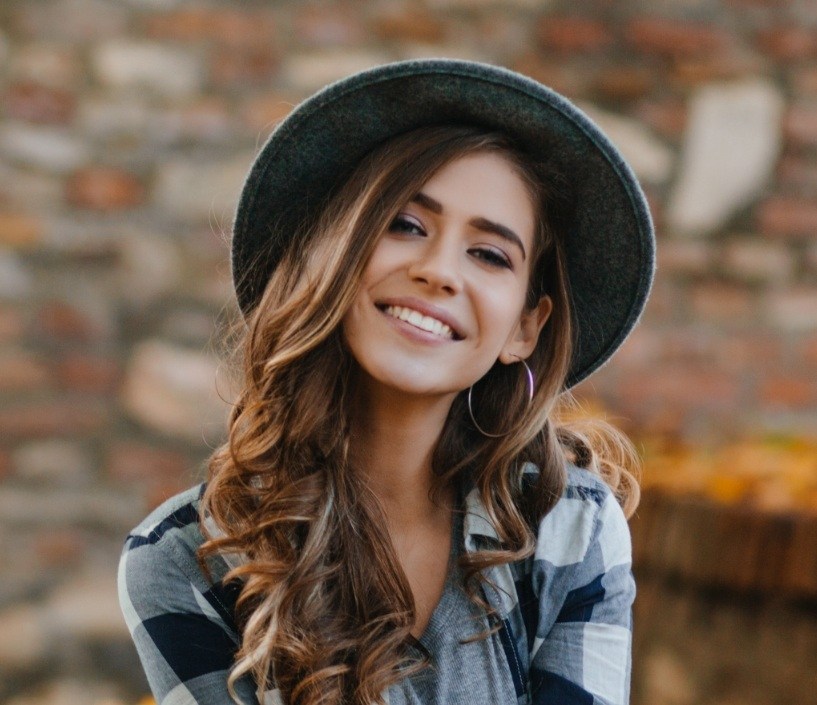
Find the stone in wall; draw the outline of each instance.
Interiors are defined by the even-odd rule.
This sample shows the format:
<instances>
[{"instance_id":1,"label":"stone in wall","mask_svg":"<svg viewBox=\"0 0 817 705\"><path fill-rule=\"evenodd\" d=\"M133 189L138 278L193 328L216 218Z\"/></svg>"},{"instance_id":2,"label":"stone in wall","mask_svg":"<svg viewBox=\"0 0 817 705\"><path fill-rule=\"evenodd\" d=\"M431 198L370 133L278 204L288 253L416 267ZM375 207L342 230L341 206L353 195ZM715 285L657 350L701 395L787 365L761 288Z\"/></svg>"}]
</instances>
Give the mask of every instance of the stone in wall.
<instances>
[{"instance_id":1,"label":"stone in wall","mask_svg":"<svg viewBox=\"0 0 817 705\"><path fill-rule=\"evenodd\" d=\"M51 380L51 375L47 361L40 356L32 354L30 350L3 346L0 350L0 393L26 394L47 388Z\"/></svg>"},{"instance_id":2,"label":"stone in wall","mask_svg":"<svg viewBox=\"0 0 817 705\"><path fill-rule=\"evenodd\" d=\"M53 0L49 2L35 2L19 3L15 24L18 30L33 37L73 41L84 41L118 35L124 32L128 19L128 10L119 3L112 3L105 0Z\"/></svg>"},{"instance_id":3,"label":"stone in wall","mask_svg":"<svg viewBox=\"0 0 817 705\"><path fill-rule=\"evenodd\" d=\"M389 61L389 56L378 52L339 50L296 54L289 57L282 63L281 74L287 86L305 93L311 92L329 83L355 73Z\"/></svg>"},{"instance_id":4,"label":"stone in wall","mask_svg":"<svg viewBox=\"0 0 817 705\"><path fill-rule=\"evenodd\" d=\"M22 445L13 452L12 459L16 477L27 481L55 486L89 486L94 478L94 462L90 454L79 444L73 441L64 439L43 439Z\"/></svg>"},{"instance_id":5,"label":"stone in wall","mask_svg":"<svg viewBox=\"0 0 817 705\"><path fill-rule=\"evenodd\" d=\"M784 101L778 89L769 83L758 81L746 81L732 84L710 85L700 89L693 98L678 179L670 196L667 215L671 230L677 234L704 235L723 225L736 210L748 204L759 195L771 175L780 147L781 136L780 123Z\"/></svg>"},{"instance_id":6,"label":"stone in wall","mask_svg":"<svg viewBox=\"0 0 817 705\"><path fill-rule=\"evenodd\" d=\"M252 155L242 155L220 162L216 161L204 163L185 160L169 160L160 167L154 188L154 202L172 216L184 221L197 221L212 222L218 227L231 224L242 185L253 159Z\"/></svg>"},{"instance_id":7,"label":"stone in wall","mask_svg":"<svg viewBox=\"0 0 817 705\"><path fill-rule=\"evenodd\" d=\"M9 45L8 40L4 32L0 32L0 65L6 65L7 63L9 52Z\"/></svg>"},{"instance_id":8,"label":"stone in wall","mask_svg":"<svg viewBox=\"0 0 817 705\"><path fill-rule=\"evenodd\" d=\"M746 237L737 238L725 246L723 253L723 270L726 275L738 277L749 282L768 282L785 283L790 279L795 267L795 259L791 251L781 244L750 239Z\"/></svg>"},{"instance_id":9,"label":"stone in wall","mask_svg":"<svg viewBox=\"0 0 817 705\"><path fill-rule=\"evenodd\" d=\"M127 628L122 617L118 601L114 562L112 566L100 567L90 567L55 590L50 596L44 607L45 617L55 636L83 641L100 641L108 639L128 638Z\"/></svg>"},{"instance_id":10,"label":"stone in wall","mask_svg":"<svg viewBox=\"0 0 817 705\"><path fill-rule=\"evenodd\" d=\"M76 47L55 42L40 42L26 44L16 48L8 63L8 75L12 80L23 81L32 81L44 86L64 89L76 87L83 79L83 70Z\"/></svg>"},{"instance_id":11,"label":"stone in wall","mask_svg":"<svg viewBox=\"0 0 817 705\"><path fill-rule=\"evenodd\" d=\"M32 605L20 605L0 611L0 632L8 638L0 639L0 668L4 671L11 671L24 668L42 661L48 650L47 628L44 617L41 611ZM7 635L14 635L11 639Z\"/></svg>"},{"instance_id":12,"label":"stone in wall","mask_svg":"<svg viewBox=\"0 0 817 705\"><path fill-rule=\"evenodd\" d=\"M74 678L60 678L7 700L5 705L126 705L119 694L120 688L115 684L104 682L90 682L86 679Z\"/></svg>"},{"instance_id":13,"label":"stone in wall","mask_svg":"<svg viewBox=\"0 0 817 705\"><path fill-rule=\"evenodd\" d=\"M22 300L32 292L32 277L25 263L14 253L0 251L0 299L15 300ZM4 244L2 235L0 237L0 243ZM4 219L0 218L0 229Z\"/></svg>"},{"instance_id":14,"label":"stone in wall","mask_svg":"<svg viewBox=\"0 0 817 705\"><path fill-rule=\"evenodd\" d=\"M0 163L0 198L15 208L27 208L28 214L13 213L13 217L35 222L41 218L39 214L52 212L63 204L63 182L58 176L50 173L36 172L26 169L24 165L13 166L9 163ZM9 223L0 223L0 242L6 243L9 231ZM0 219L8 218L9 214L4 214ZM25 229L30 232L30 227ZM32 215L36 212L37 216Z\"/></svg>"},{"instance_id":15,"label":"stone in wall","mask_svg":"<svg viewBox=\"0 0 817 705\"><path fill-rule=\"evenodd\" d=\"M92 59L95 73L103 83L115 89L147 89L168 97L187 97L199 91L203 82L203 71L201 63L195 54L189 51L153 42L126 40L113 40L95 48Z\"/></svg>"},{"instance_id":16,"label":"stone in wall","mask_svg":"<svg viewBox=\"0 0 817 705\"><path fill-rule=\"evenodd\" d=\"M78 107L77 116L77 124L85 134L96 140L144 139L151 119L151 111L144 101L135 96L125 96L114 99L107 96L94 96L84 99Z\"/></svg>"},{"instance_id":17,"label":"stone in wall","mask_svg":"<svg viewBox=\"0 0 817 705\"><path fill-rule=\"evenodd\" d=\"M810 332L817 331L817 288L802 287L772 292L765 300L767 323L770 327L790 332Z\"/></svg>"},{"instance_id":18,"label":"stone in wall","mask_svg":"<svg viewBox=\"0 0 817 705\"><path fill-rule=\"evenodd\" d=\"M427 0L426 4L431 8L437 10L464 10L469 9L480 10L484 10L490 7L505 7L509 9L513 8L523 10L543 10L547 9L554 4L552 0Z\"/></svg>"},{"instance_id":19,"label":"stone in wall","mask_svg":"<svg viewBox=\"0 0 817 705\"><path fill-rule=\"evenodd\" d=\"M217 388L218 362L214 357L157 340L148 340L136 346L129 362L121 398L123 406L132 417L149 428L168 436L201 443L205 434L208 438L223 431L228 405L218 396L225 391Z\"/></svg>"},{"instance_id":20,"label":"stone in wall","mask_svg":"<svg viewBox=\"0 0 817 705\"><path fill-rule=\"evenodd\" d=\"M140 205L144 198L144 188L136 176L123 170L109 167L96 166L81 169L73 173L67 181L65 192L66 201L75 207L93 211L110 212L130 209Z\"/></svg>"},{"instance_id":21,"label":"stone in wall","mask_svg":"<svg viewBox=\"0 0 817 705\"><path fill-rule=\"evenodd\" d=\"M610 140L621 152L639 178L650 183L662 184L669 178L673 165L673 153L662 141L652 135L644 125L636 121L601 110L591 105L583 104L579 106L595 121Z\"/></svg>"},{"instance_id":22,"label":"stone in wall","mask_svg":"<svg viewBox=\"0 0 817 705\"><path fill-rule=\"evenodd\" d=\"M162 236L129 228L119 236L119 251L118 288L125 300L136 305L144 305L167 293L174 291L178 287L183 269L183 262L177 245L167 236Z\"/></svg>"},{"instance_id":23,"label":"stone in wall","mask_svg":"<svg viewBox=\"0 0 817 705\"><path fill-rule=\"evenodd\" d=\"M0 132L0 152L13 162L41 169L45 171L61 174L75 169L92 159L88 144L65 129L55 127L35 126L20 122L7 122Z\"/></svg>"},{"instance_id":24,"label":"stone in wall","mask_svg":"<svg viewBox=\"0 0 817 705\"><path fill-rule=\"evenodd\" d=\"M23 529L42 528L62 530L66 527L88 527L95 530L110 531L120 534L133 526L142 518L145 507L131 497L124 496L120 493L104 489L65 488L52 492L43 492L41 488L25 488L6 485L0 486L0 514L4 526Z\"/></svg>"}]
</instances>

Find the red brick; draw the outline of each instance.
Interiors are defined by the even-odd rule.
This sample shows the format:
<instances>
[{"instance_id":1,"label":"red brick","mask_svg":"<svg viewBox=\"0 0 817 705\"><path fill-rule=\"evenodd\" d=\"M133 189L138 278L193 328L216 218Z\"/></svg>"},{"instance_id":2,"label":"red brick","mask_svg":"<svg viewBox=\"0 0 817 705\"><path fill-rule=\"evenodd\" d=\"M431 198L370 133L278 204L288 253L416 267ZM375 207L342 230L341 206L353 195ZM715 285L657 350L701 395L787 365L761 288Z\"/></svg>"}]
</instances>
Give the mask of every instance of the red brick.
<instances>
[{"instance_id":1,"label":"red brick","mask_svg":"<svg viewBox=\"0 0 817 705\"><path fill-rule=\"evenodd\" d=\"M75 172L69 179L66 186L66 198L69 203L80 208L105 212L125 210L140 205L145 199L145 189L137 178L131 174L118 169L106 167L90 167Z\"/></svg>"},{"instance_id":2,"label":"red brick","mask_svg":"<svg viewBox=\"0 0 817 705\"><path fill-rule=\"evenodd\" d=\"M615 361L616 369L643 369L647 366L656 364L661 357L663 350L663 337L645 326L639 326L631 334L616 353Z\"/></svg>"},{"instance_id":3,"label":"red brick","mask_svg":"<svg viewBox=\"0 0 817 705\"><path fill-rule=\"evenodd\" d=\"M594 52L605 48L612 43L613 38L607 24L600 21L588 18L563 16L559 17L549 16L544 18L539 22L537 30L537 37L542 50L546 52L556 52L573 54Z\"/></svg>"},{"instance_id":4,"label":"red brick","mask_svg":"<svg viewBox=\"0 0 817 705\"><path fill-rule=\"evenodd\" d=\"M790 4L790 0L725 0L725 5L740 8L778 8L786 6Z\"/></svg>"},{"instance_id":5,"label":"red brick","mask_svg":"<svg viewBox=\"0 0 817 705\"><path fill-rule=\"evenodd\" d=\"M48 387L51 377L49 367L31 351L19 350L0 352L0 392L19 391L31 391Z\"/></svg>"},{"instance_id":6,"label":"red brick","mask_svg":"<svg viewBox=\"0 0 817 705\"><path fill-rule=\"evenodd\" d=\"M680 139L685 133L688 115L686 103L675 98L656 100L651 99L640 102L635 108L635 117L645 123L654 131L664 136L675 139Z\"/></svg>"},{"instance_id":7,"label":"red brick","mask_svg":"<svg viewBox=\"0 0 817 705\"><path fill-rule=\"evenodd\" d=\"M19 403L7 405L0 410L0 434L7 439L46 438L56 436L76 436L102 433L111 420L109 410L99 403L90 403L79 400L57 400L32 403Z\"/></svg>"},{"instance_id":8,"label":"red brick","mask_svg":"<svg viewBox=\"0 0 817 705\"><path fill-rule=\"evenodd\" d=\"M676 411L687 412L691 410L726 410L733 411L740 395L740 383L730 371L720 369L713 369L711 365L679 364L665 364L651 372L647 370L641 370L639 374L634 374L625 379L618 392L621 399L629 409L642 405L652 409L677 406Z\"/></svg>"},{"instance_id":9,"label":"red brick","mask_svg":"<svg viewBox=\"0 0 817 705\"><path fill-rule=\"evenodd\" d=\"M210 65L210 74L212 82L219 87L227 88L254 85L268 85L279 63L278 53L266 46L251 46L243 49L228 48L215 52Z\"/></svg>"},{"instance_id":10,"label":"red brick","mask_svg":"<svg viewBox=\"0 0 817 705\"><path fill-rule=\"evenodd\" d=\"M716 282L694 285L691 291L691 298L695 318L705 321L715 321L721 324L739 323L747 321L755 311L753 294L747 288Z\"/></svg>"},{"instance_id":11,"label":"red brick","mask_svg":"<svg viewBox=\"0 0 817 705\"><path fill-rule=\"evenodd\" d=\"M778 61L790 61L811 58L817 53L817 34L813 31L798 26L788 26L771 28L761 31L756 38L757 46L767 55Z\"/></svg>"},{"instance_id":12,"label":"red brick","mask_svg":"<svg viewBox=\"0 0 817 705\"><path fill-rule=\"evenodd\" d=\"M764 297L765 311L767 323L775 329L796 332L810 333L817 330L817 287L810 287L802 285L781 289L774 289Z\"/></svg>"},{"instance_id":13,"label":"red brick","mask_svg":"<svg viewBox=\"0 0 817 705\"><path fill-rule=\"evenodd\" d=\"M817 204L811 199L804 199L789 197L772 197L761 203L756 214L757 228L762 234L777 237L797 239L813 238L817 230Z\"/></svg>"},{"instance_id":14,"label":"red brick","mask_svg":"<svg viewBox=\"0 0 817 705\"><path fill-rule=\"evenodd\" d=\"M761 383L759 393L759 399L762 404L773 407L780 407L791 410L811 410L817 407L817 385L813 375L804 370L802 374L788 374L765 376Z\"/></svg>"},{"instance_id":15,"label":"red brick","mask_svg":"<svg viewBox=\"0 0 817 705\"><path fill-rule=\"evenodd\" d=\"M364 41L366 37L363 26L356 16L355 8L338 3L330 5L300 7L293 19L293 29L295 36L299 42L313 46L328 46L351 45Z\"/></svg>"},{"instance_id":16,"label":"red brick","mask_svg":"<svg viewBox=\"0 0 817 705\"><path fill-rule=\"evenodd\" d=\"M19 311L9 306L4 306L0 305L0 343L11 343L20 341L23 336L24 330L24 324L22 316Z\"/></svg>"},{"instance_id":17,"label":"red brick","mask_svg":"<svg viewBox=\"0 0 817 705\"><path fill-rule=\"evenodd\" d=\"M179 478L170 478L165 480L159 480L149 483L145 489L145 502L147 511L151 511L170 498L188 488L193 482L188 480L184 480Z\"/></svg>"},{"instance_id":18,"label":"red brick","mask_svg":"<svg viewBox=\"0 0 817 705\"><path fill-rule=\"evenodd\" d=\"M812 242L807 249L805 255L805 261L806 271L813 272L817 272L817 243Z\"/></svg>"},{"instance_id":19,"label":"red brick","mask_svg":"<svg viewBox=\"0 0 817 705\"><path fill-rule=\"evenodd\" d=\"M113 359L96 355L67 354L56 363L56 378L60 387L70 391L102 394L112 392L117 388L121 375L121 371L117 362Z\"/></svg>"},{"instance_id":20,"label":"red brick","mask_svg":"<svg viewBox=\"0 0 817 705\"><path fill-rule=\"evenodd\" d=\"M797 355L805 364L810 366L814 369L817 369L817 335L813 335L800 342L797 349Z\"/></svg>"},{"instance_id":21,"label":"red brick","mask_svg":"<svg viewBox=\"0 0 817 705\"><path fill-rule=\"evenodd\" d=\"M233 130L234 110L223 97L208 96L179 106L163 115L161 121L165 130L179 140L210 141L220 141L229 136Z\"/></svg>"},{"instance_id":22,"label":"red brick","mask_svg":"<svg viewBox=\"0 0 817 705\"><path fill-rule=\"evenodd\" d=\"M795 103L785 112L782 123L784 138L788 141L807 146L817 145L817 104Z\"/></svg>"},{"instance_id":23,"label":"red brick","mask_svg":"<svg viewBox=\"0 0 817 705\"><path fill-rule=\"evenodd\" d=\"M754 282L772 281L785 282L791 275L795 266L794 258L789 248L783 243L775 243L742 237L732 240L724 246L721 271L726 275L746 281Z\"/></svg>"},{"instance_id":24,"label":"red brick","mask_svg":"<svg viewBox=\"0 0 817 705\"><path fill-rule=\"evenodd\" d=\"M645 322L668 323L676 323L688 317L689 306L686 297L686 291L684 286L674 278L667 277L665 278L658 278L651 292L644 314Z\"/></svg>"},{"instance_id":25,"label":"red brick","mask_svg":"<svg viewBox=\"0 0 817 705\"><path fill-rule=\"evenodd\" d=\"M39 218L25 213L15 212L0 212L0 245L15 248L29 248L38 244L41 240L43 228Z\"/></svg>"},{"instance_id":26,"label":"red brick","mask_svg":"<svg viewBox=\"0 0 817 705\"><path fill-rule=\"evenodd\" d=\"M159 14L154 14L147 18L145 30L148 35L155 38L188 41L198 41L207 40L222 44L237 46L274 44L275 38L275 23L271 12L257 12L209 8L191 8Z\"/></svg>"},{"instance_id":27,"label":"red brick","mask_svg":"<svg viewBox=\"0 0 817 705\"><path fill-rule=\"evenodd\" d=\"M766 365L779 364L784 354L784 343L780 336L773 331L763 330L758 326L751 331L719 336L712 341L721 366L738 371L756 371L760 360Z\"/></svg>"},{"instance_id":28,"label":"red brick","mask_svg":"<svg viewBox=\"0 0 817 705\"><path fill-rule=\"evenodd\" d=\"M796 95L801 95L817 94L817 67L810 64L790 70L790 80L792 88L792 92Z\"/></svg>"},{"instance_id":29,"label":"red brick","mask_svg":"<svg viewBox=\"0 0 817 705\"><path fill-rule=\"evenodd\" d=\"M557 91L575 99L584 95L592 84L596 74L590 72L585 68L576 66L562 60L543 60L539 54L533 53L525 53L516 59L509 67L514 70L530 77Z\"/></svg>"},{"instance_id":30,"label":"red brick","mask_svg":"<svg viewBox=\"0 0 817 705\"><path fill-rule=\"evenodd\" d=\"M36 123L53 124L63 124L69 122L74 116L76 109L76 100L73 94L65 90L41 85L31 82L22 82L10 86L4 96L4 113L9 117Z\"/></svg>"},{"instance_id":31,"label":"red brick","mask_svg":"<svg viewBox=\"0 0 817 705\"><path fill-rule=\"evenodd\" d=\"M265 94L260 96L252 97L240 107L241 120L252 133L271 131L277 123L284 119L298 102L297 95Z\"/></svg>"},{"instance_id":32,"label":"red brick","mask_svg":"<svg viewBox=\"0 0 817 705\"><path fill-rule=\"evenodd\" d=\"M178 478L186 478L189 471L189 464L186 456L178 452L135 442L119 442L112 447L107 459L106 470L108 476L117 480L127 482L141 481L170 480Z\"/></svg>"},{"instance_id":33,"label":"red brick","mask_svg":"<svg viewBox=\"0 0 817 705\"><path fill-rule=\"evenodd\" d=\"M780 186L787 186L801 191L805 194L812 194L817 192L817 164L813 159L791 154L786 154L780 159L776 172L776 177Z\"/></svg>"},{"instance_id":34,"label":"red brick","mask_svg":"<svg viewBox=\"0 0 817 705\"><path fill-rule=\"evenodd\" d=\"M604 68L596 79L593 89L600 95L609 100L631 101L643 98L651 94L654 87L655 77L648 68L636 66L613 66L608 68Z\"/></svg>"},{"instance_id":35,"label":"red brick","mask_svg":"<svg viewBox=\"0 0 817 705\"><path fill-rule=\"evenodd\" d=\"M60 301L51 301L43 305L37 315L37 324L40 332L49 339L61 341L70 341L89 342L99 337L100 333L99 327L92 319L79 309L67 303Z\"/></svg>"},{"instance_id":36,"label":"red brick","mask_svg":"<svg viewBox=\"0 0 817 705\"><path fill-rule=\"evenodd\" d=\"M679 88L689 88L716 81L721 81L741 79L748 75L756 75L764 73L762 63L754 57L743 54L725 53L680 58L675 61L670 73L671 82L677 84Z\"/></svg>"},{"instance_id":37,"label":"red brick","mask_svg":"<svg viewBox=\"0 0 817 705\"><path fill-rule=\"evenodd\" d=\"M726 31L704 24L680 22L658 18L644 18L631 21L624 31L625 40L634 48L644 53L667 57L697 57L722 51L731 44L731 37Z\"/></svg>"},{"instance_id":38,"label":"red brick","mask_svg":"<svg viewBox=\"0 0 817 705\"><path fill-rule=\"evenodd\" d=\"M79 564L84 556L87 546L81 532L63 527L58 533L52 530L41 531L34 537L32 547L38 559L39 564L45 568L63 568Z\"/></svg>"},{"instance_id":39,"label":"red brick","mask_svg":"<svg viewBox=\"0 0 817 705\"><path fill-rule=\"evenodd\" d=\"M445 32L443 25L431 14L418 9L407 9L385 13L375 18L372 24L372 29L377 36L387 40L433 43L443 41Z\"/></svg>"},{"instance_id":40,"label":"red brick","mask_svg":"<svg viewBox=\"0 0 817 705\"><path fill-rule=\"evenodd\" d=\"M718 254L717 250L711 243L701 240L672 240L664 243L657 250L657 258L658 266L661 271L672 273L700 275L709 271L716 260Z\"/></svg>"}]
</instances>

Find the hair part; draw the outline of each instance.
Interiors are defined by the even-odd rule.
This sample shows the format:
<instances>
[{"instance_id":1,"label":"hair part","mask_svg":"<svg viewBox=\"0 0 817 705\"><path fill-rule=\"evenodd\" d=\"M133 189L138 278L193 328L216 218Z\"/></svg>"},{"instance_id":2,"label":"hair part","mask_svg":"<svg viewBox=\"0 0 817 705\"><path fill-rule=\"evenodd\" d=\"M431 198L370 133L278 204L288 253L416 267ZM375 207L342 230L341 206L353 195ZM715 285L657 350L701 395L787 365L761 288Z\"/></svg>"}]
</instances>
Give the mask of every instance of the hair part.
<instances>
[{"instance_id":1,"label":"hair part","mask_svg":"<svg viewBox=\"0 0 817 705\"><path fill-rule=\"evenodd\" d=\"M201 512L219 528L200 549L200 559L219 553L243 553L247 559L226 577L242 582L236 615L243 637L229 681L231 693L238 678L250 673L262 691L274 685L290 705L382 704L382 693L392 684L423 668L425 662L407 659L404 646L415 620L413 595L389 537L382 508L349 458L349 427L357 367L341 336L341 323L356 294L361 275L378 240L398 212L442 166L465 154L488 151L500 154L519 172L539 213L526 305L532 309L545 294L553 299L553 311L528 362L538 382L532 402L527 402L527 383L517 367L497 363L473 388L481 427L506 434L496 439L480 435L470 420L463 391L455 398L431 460L437 490L461 483L477 488L500 540L500 549L460 556L468 596L491 613L480 592L484 569L531 555L535 539L531 528L560 499L566 479L565 466L569 458L598 472L612 485L625 506L633 509L635 459L624 439L602 431L575 430L554 421L570 365L573 338L569 286L559 227L562 218L557 175L534 163L504 136L475 127L446 125L424 128L396 137L367 155L291 242L248 320L242 348L242 386L230 416L228 441L212 455ZM521 493L522 470L527 461L540 468L534 492Z\"/></svg>"}]
</instances>

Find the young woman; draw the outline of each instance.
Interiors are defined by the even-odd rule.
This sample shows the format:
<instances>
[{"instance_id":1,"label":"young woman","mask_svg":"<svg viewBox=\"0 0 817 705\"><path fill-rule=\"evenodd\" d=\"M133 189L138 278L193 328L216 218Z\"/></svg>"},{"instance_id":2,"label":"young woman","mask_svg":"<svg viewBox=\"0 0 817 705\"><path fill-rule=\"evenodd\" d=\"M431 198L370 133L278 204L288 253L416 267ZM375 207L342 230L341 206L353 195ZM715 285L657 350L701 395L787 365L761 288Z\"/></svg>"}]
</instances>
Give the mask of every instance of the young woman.
<instances>
[{"instance_id":1,"label":"young woman","mask_svg":"<svg viewBox=\"0 0 817 705\"><path fill-rule=\"evenodd\" d=\"M634 456L626 441L605 425L571 426L556 416L569 388L605 363L632 329L644 305L653 274L653 234L644 198L630 171L607 140L583 114L546 87L504 69L469 62L430 60L386 65L331 85L301 105L279 126L252 166L236 215L232 256L238 302L244 315L243 385L230 417L228 442L211 457L208 482L166 502L129 535L120 566L121 604L154 693L159 704L261 702L289 705L448 703L622 704L628 701L633 585L626 518L638 501Z\"/></svg>"}]
</instances>

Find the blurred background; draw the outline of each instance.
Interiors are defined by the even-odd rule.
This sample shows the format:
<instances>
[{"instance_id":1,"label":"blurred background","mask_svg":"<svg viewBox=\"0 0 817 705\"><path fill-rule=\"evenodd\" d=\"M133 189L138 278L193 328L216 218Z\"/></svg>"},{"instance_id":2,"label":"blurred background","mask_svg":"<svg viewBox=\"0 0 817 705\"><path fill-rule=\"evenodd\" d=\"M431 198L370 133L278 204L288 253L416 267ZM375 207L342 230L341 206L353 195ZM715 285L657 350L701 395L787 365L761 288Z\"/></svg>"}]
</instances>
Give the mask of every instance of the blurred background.
<instances>
[{"instance_id":1,"label":"blurred background","mask_svg":"<svg viewBox=\"0 0 817 705\"><path fill-rule=\"evenodd\" d=\"M243 177L258 147L291 106L328 81L391 59L442 56L495 62L534 77L572 98L600 123L634 166L651 203L659 240L657 285L641 325L610 364L577 391L587 410L606 416L633 436L644 458L644 501L632 521L637 577L633 705L758 705L815 702L817 690L817 238L817 3L807 0L400 0L331 2L191 0L0 0L0 703L137 703L148 692L115 600L115 567L125 533L162 499L202 479L205 459L223 437L227 393L219 378L218 330L235 317L228 265L228 232Z\"/></svg>"}]
</instances>

